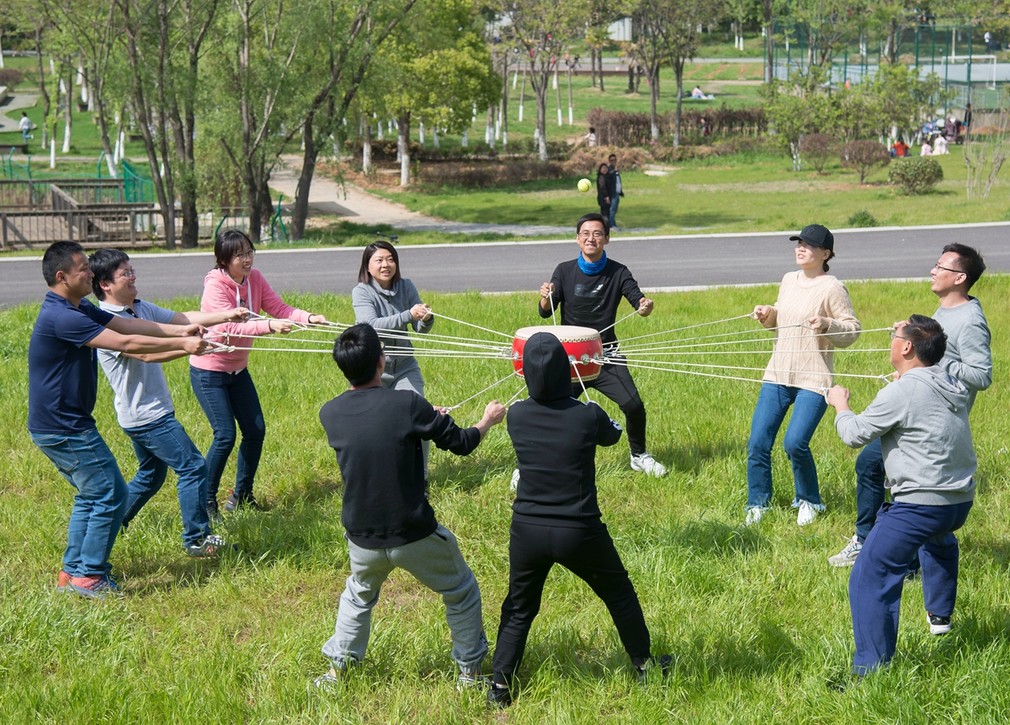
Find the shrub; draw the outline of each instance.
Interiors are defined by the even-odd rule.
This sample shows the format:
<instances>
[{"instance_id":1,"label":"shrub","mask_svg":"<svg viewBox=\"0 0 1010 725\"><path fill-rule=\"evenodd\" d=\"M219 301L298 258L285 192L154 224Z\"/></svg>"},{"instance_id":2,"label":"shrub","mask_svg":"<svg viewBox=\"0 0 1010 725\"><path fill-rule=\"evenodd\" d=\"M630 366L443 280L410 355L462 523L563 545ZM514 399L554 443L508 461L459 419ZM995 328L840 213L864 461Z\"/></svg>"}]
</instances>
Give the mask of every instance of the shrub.
<instances>
[{"instance_id":1,"label":"shrub","mask_svg":"<svg viewBox=\"0 0 1010 725\"><path fill-rule=\"evenodd\" d=\"M859 174L859 183L864 184L867 173L875 166L886 166L890 161L888 150L878 142L865 140L848 142L842 147L841 162L844 167L855 169Z\"/></svg>"},{"instance_id":2,"label":"shrub","mask_svg":"<svg viewBox=\"0 0 1010 725\"><path fill-rule=\"evenodd\" d=\"M900 187L904 193L913 195L926 193L934 186L943 179L943 170L938 161L929 157L912 157L903 159L891 166L888 175L888 183Z\"/></svg>"},{"instance_id":3,"label":"shrub","mask_svg":"<svg viewBox=\"0 0 1010 725\"><path fill-rule=\"evenodd\" d=\"M504 162L484 162L472 164L446 162L425 164L421 167L420 180L426 185L443 187L488 188L504 186L514 186L524 182L543 180L556 180L566 178L567 174L560 164L552 162L543 163L534 160L512 159Z\"/></svg>"},{"instance_id":4,"label":"shrub","mask_svg":"<svg viewBox=\"0 0 1010 725\"><path fill-rule=\"evenodd\" d=\"M828 134L818 133L805 134L800 138L799 145L801 156L808 161L818 174L822 173L829 160L837 151L838 143L836 138Z\"/></svg>"},{"instance_id":5,"label":"shrub","mask_svg":"<svg viewBox=\"0 0 1010 725\"><path fill-rule=\"evenodd\" d=\"M21 70L13 68L0 68L0 86L6 86L10 88L16 88L23 78L23 73Z\"/></svg>"},{"instance_id":6,"label":"shrub","mask_svg":"<svg viewBox=\"0 0 1010 725\"><path fill-rule=\"evenodd\" d=\"M874 227L879 226L879 222L871 213L866 210L861 210L854 213L847 219L847 227Z\"/></svg>"}]
</instances>

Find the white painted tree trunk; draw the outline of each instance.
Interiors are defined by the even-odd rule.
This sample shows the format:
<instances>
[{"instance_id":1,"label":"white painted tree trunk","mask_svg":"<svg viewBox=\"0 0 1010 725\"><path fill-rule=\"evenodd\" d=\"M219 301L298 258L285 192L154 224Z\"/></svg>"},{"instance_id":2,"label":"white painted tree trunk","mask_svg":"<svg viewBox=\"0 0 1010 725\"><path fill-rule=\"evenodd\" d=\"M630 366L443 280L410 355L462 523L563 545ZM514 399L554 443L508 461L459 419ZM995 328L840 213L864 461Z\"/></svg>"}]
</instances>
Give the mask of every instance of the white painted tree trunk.
<instances>
[{"instance_id":1,"label":"white painted tree trunk","mask_svg":"<svg viewBox=\"0 0 1010 725\"><path fill-rule=\"evenodd\" d=\"M461 137L461 147L468 148L469 137L468 130L464 130Z\"/></svg>"},{"instance_id":2,"label":"white painted tree trunk","mask_svg":"<svg viewBox=\"0 0 1010 725\"><path fill-rule=\"evenodd\" d=\"M50 162L49 166L51 170L56 168L56 146L55 137L50 139Z\"/></svg>"},{"instance_id":3,"label":"white painted tree trunk","mask_svg":"<svg viewBox=\"0 0 1010 725\"><path fill-rule=\"evenodd\" d=\"M423 146L425 142L425 125L422 120L418 125L418 129L419 129L418 133L419 143Z\"/></svg>"}]
</instances>

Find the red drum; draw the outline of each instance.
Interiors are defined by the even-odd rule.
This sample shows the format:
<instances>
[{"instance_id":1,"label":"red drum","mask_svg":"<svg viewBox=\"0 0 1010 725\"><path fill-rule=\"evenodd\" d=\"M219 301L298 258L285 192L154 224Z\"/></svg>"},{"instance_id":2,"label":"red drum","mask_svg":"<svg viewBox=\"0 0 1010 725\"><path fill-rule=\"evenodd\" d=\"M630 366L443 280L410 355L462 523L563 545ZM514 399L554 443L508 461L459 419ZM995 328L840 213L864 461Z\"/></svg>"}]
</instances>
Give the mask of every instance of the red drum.
<instances>
[{"instance_id":1,"label":"red drum","mask_svg":"<svg viewBox=\"0 0 1010 725\"><path fill-rule=\"evenodd\" d=\"M602 344L600 334L594 329L585 327L565 325L542 325L521 328L516 331L513 342L513 363L516 374L523 377L522 354L526 342L534 333L543 332L554 335L560 340L572 364L571 379L576 383L580 377L584 381L594 380L598 377L604 361Z\"/></svg>"}]
</instances>

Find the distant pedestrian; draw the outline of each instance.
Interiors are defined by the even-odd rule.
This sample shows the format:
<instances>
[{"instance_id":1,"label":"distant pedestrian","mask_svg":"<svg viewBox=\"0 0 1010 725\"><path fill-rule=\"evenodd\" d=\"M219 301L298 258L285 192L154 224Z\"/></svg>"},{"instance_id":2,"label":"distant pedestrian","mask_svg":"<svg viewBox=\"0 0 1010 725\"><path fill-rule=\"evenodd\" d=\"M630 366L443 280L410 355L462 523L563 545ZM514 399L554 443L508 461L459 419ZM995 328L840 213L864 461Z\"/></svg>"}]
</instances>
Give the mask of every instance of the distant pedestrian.
<instances>
[{"instance_id":1,"label":"distant pedestrian","mask_svg":"<svg viewBox=\"0 0 1010 725\"><path fill-rule=\"evenodd\" d=\"M28 117L26 112L22 112L21 118L19 122L19 128L22 134L23 142L26 143L33 138L31 131L34 126Z\"/></svg>"},{"instance_id":2,"label":"distant pedestrian","mask_svg":"<svg viewBox=\"0 0 1010 725\"><path fill-rule=\"evenodd\" d=\"M616 215L618 210L620 199L624 196L623 187L621 176L617 166L617 158L615 154L611 154L608 158L609 173L612 178L612 184L614 189L614 193L611 199L609 212L608 217L609 222L608 226L610 230L617 228L616 221Z\"/></svg>"},{"instance_id":3,"label":"distant pedestrian","mask_svg":"<svg viewBox=\"0 0 1010 725\"><path fill-rule=\"evenodd\" d=\"M605 218L609 217L611 200L614 194L613 187L613 178L609 173L609 166L605 163L600 163L596 179L597 193L597 200L601 215Z\"/></svg>"}]
</instances>

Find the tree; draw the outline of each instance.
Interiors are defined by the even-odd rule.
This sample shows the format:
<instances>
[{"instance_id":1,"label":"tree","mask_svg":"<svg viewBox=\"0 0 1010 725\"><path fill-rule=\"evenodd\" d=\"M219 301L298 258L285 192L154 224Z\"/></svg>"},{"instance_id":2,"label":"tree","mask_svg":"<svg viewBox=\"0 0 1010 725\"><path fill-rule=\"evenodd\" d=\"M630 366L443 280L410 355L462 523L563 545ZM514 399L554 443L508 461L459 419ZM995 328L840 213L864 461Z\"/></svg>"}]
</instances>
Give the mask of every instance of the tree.
<instances>
[{"instance_id":1,"label":"tree","mask_svg":"<svg viewBox=\"0 0 1010 725\"><path fill-rule=\"evenodd\" d=\"M319 139L331 138L339 133L377 51L408 14L417 0L398 2L365 2L349 14L350 4L331 0L322 9L320 21L312 26L324 32L313 45L325 54L327 62L321 65L315 52L303 54L305 68L299 77L315 79L301 125L302 161L292 215L291 234L296 240L303 237L308 211L308 198L320 149ZM326 72L320 74L311 72L320 68Z\"/></svg>"},{"instance_id":2,"label":"tree","mask_svg":"<svg viewBox=\"0 0 1010 725\"><path fill-rule=\"evenodd\" d=\"M143 139L153 184L165 230L166 247L173 249L176 241L176 200L182 216L181 243L183 247L197 247L199 232L195 157L196 118L202 84L200 69L206 41L214 26L218 11L219 0L113 0L122 18L126 60L129 69L128 94L132 114L137 121Z\"/></svg>"},{"instance_id":3,"label":"tree","mask_svg":"<svg viewBox=\"0 0 1010 725\"><path fill-rule=\"evenodd\" d=\"M565 48L573 39L582 35L582 29L589 12L589 0L570 0L564 3L553 0L498 0L498 8L510 21L517 42L529 61L530 81L534 91L537 109L536 132L538 144L538 155L541 161L546 162L548 158L546 140L546 102L551 76L563 54Z\"/></svg>"}]
</instances>

